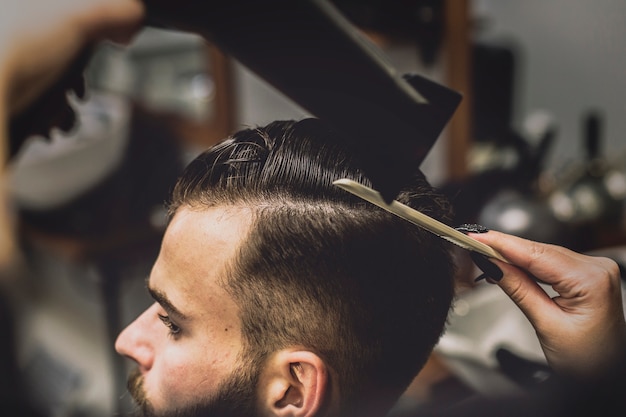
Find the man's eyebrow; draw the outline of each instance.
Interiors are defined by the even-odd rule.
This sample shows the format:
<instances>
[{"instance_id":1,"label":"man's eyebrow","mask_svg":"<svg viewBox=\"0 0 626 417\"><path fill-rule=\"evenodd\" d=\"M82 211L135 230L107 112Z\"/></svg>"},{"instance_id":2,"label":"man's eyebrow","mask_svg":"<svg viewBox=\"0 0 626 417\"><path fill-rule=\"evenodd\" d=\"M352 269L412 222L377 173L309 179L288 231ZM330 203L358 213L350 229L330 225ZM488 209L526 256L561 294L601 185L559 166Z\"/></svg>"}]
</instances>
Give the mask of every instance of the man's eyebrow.
<instances>
[{"instance_id":1,"label":"man's eyebrow","mask_svg":"<svg viewBox=\"0 0 626 417\"><path fill-rule=\"evenodd\" d=\"M148 284L147 289L151 297L165 309L170 315L174 315L181 319L187 319L188 317L175 307L171 301L167 298L166 294L156 289L152 288Z\"/></svg>"}]
</instances>

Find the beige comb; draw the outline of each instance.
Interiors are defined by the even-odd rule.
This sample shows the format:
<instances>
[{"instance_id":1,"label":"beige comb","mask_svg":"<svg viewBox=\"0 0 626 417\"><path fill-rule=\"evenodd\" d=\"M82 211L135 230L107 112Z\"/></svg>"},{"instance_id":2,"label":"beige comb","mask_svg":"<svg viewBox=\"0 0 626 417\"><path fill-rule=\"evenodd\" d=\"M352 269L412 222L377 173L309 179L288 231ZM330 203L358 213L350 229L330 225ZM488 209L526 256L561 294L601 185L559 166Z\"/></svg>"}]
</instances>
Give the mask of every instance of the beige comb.
<instances>
[{"instance_id":1,"label":"beige comb","mask_svg":"<svg viewBox=\"0 0 626 417\"><path fill-rule=\"evenodd\" d=\"M427 230L432 233L461 247L468 250L480 253L488 257L508 262L505 258L489 246L473 239L463 233L395 200L389 204L385 202L380 193L355 181L348 179L340 179L333 182L333 184L393 214Z\"/></svg>"}]
</instances>

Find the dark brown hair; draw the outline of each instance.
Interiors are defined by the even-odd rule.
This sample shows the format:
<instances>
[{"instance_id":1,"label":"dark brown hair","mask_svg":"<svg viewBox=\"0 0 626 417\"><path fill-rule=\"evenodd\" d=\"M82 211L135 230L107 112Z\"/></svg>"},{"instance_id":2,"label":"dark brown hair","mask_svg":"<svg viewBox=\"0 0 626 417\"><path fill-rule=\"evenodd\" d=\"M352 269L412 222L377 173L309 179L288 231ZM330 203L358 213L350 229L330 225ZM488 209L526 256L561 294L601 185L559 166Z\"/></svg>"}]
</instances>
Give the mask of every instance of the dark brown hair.
<instances>
[{"instance_id":1,"label":"dark brown hair","mask_svg":"<svg viewBox=\"0 0 626 417\"><path fill-rule=\"evenodd\" d=\"M304 346L315 352L337 373L342 405L341 416L360 415L390 407L420 370L442 333L453 295L453 265L447 242L332 185L333 180L346 177L367 185L371 184L354 158L338 145L336 133L315 118L298 121L274 122L265 127L241 131L198 157L188 167L175 188L170 206L172 213L180 206L200 207L242 205L252 208L254 214L253 225L224 285L240 307L247 358L259 366L270 353L289 346ZM449 206L418 171L414 178L398 197L400 201L442 221L447 221Z\"/></svg>"}]
</instances>

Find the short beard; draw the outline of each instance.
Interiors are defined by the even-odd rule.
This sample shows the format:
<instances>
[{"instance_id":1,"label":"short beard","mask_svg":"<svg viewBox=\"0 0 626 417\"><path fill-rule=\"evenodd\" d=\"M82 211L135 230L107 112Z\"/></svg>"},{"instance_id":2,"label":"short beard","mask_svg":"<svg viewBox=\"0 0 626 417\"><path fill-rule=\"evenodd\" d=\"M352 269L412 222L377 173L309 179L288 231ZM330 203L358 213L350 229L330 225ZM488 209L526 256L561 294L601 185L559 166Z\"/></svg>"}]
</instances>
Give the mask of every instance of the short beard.
<instances>
[{"instance_id":1,"label":"short beard","mask_svg":"<svg viewBox=\"0 0 626 417\"><path fill-rule=\"evenodd\" d=\"M257 369L244 369L241 365L225 379L218 387L217 391L208 398L200 399L197 403L188 405L172 410L161 412L156 412L147 398L143 384L144 378L138 369L133 370L129 377L127 386L129 392L137 404L138 408L134 414L138 417L253 417L257 416L255 387L257 386L259 373Z\"/></svg>"}]
</instances>

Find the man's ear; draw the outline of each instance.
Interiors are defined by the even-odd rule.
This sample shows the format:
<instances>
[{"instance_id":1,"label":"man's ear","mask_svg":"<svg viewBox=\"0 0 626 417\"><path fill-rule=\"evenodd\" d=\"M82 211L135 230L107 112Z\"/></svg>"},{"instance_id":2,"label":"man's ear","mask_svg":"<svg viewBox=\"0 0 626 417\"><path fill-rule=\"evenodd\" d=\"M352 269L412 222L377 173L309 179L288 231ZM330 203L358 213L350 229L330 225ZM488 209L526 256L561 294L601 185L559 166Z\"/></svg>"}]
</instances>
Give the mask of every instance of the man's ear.
<instances>
[{"instance_id":1,"label":"man's ear","mask_svg":"<svg viewBox=\"0 0 626 417\"><path fill-rule=\"evenodd\" d=\"M331 398L329 375L327 367L321 358L310 351L285 349L276 353L268 360L261 375L259 383L259 404L261 408L261 414L265 416L290 417L312 417L317 416Z\"/></svg>"}]
</instances>

